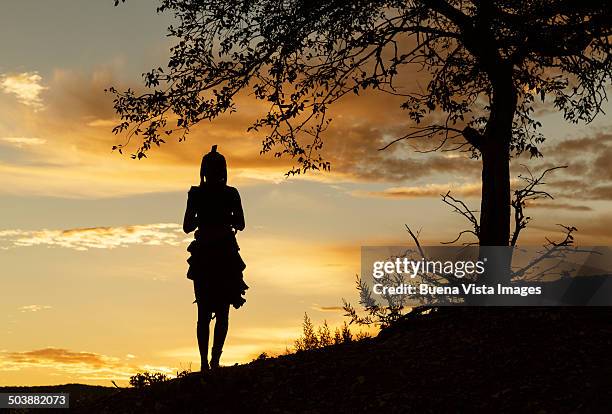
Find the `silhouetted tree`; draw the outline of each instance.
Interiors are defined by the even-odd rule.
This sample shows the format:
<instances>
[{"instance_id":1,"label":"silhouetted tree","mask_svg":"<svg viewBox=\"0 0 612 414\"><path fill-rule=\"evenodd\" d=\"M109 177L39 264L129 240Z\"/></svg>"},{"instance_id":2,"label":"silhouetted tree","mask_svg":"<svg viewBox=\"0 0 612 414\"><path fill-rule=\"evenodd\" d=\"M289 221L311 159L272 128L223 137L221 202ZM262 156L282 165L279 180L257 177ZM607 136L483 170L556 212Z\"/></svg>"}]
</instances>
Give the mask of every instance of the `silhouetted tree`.
<instances>
[{"instance_id":1,"label":"silhouetted tree","mask_svg":"<svg viewBox=\"0 0 612 414\"><path fill-rule=\"evenodd\" d=\"M173 12L179 24L169 27L169 35L177 39L167 66L143 74L148 93L110 89L116 95L114 106L122 121L113 131L142 138L134 157L141 158L151 146L163 143L164 136L178 133L180 140L197 122L213 119L226 112L235 111L234 99L243 90L270 104L268 114L254 122L251 129L269 128L261 151L293 157L297 163L289 174L330 167L320 154L324 132L329 123L328 106L347 94L374 89L405 97L402 107L416 124L415 129L389 144L408 139L435 138L435 149L471 149L474 156L482 159L482 191L479 239L481 245L506 246L510 240L510 156L524 152L540 157L538 144L544 141L533 113L536 97L561 111L569 122L590 121L600 112L611 77L610 43L612 11L607 2L598 0L392 0L371 1L317 0L161 0L159 10ZM398 75L411 65L430 73L426 91L406 91L396 86Z\"/></svg>"},{"instance_id":2,"label":"silhouetted tree","mask_svg":"<svg viewBox=\"0 0 612 414\"><path fill-rule=\"evenodd\" d=\"M303 335L295 341L295 347L296 351L303 351L316 349L320 347L320 342L318 338L313 324L306 312L305 312L302 326L303 330Z\"/></svg>"},{"instance_id":3,"label":"silhouetted tree","mask_svg":"<svg viewBox=\"0 0 612 414\"><path fill-rule=\"evenodd\" d=\"M318 332L319 346L322 347L328 346L333 344L333 340L327 321L324 321L324 324L318 328Z\"/></svg>"}]
</instances>

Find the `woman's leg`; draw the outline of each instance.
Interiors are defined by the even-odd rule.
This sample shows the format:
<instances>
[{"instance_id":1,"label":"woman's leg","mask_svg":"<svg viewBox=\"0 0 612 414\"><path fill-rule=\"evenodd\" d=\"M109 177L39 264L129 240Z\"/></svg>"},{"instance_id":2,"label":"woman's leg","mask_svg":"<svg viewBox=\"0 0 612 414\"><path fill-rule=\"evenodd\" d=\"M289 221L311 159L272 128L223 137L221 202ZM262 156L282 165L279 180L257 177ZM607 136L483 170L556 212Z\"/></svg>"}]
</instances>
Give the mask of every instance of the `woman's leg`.
<instances>
[{"instance_id":1,"label":"woman's leg","mask_svg":"<svg viewBox=\"0 0 612 414\"><path fill-rule=\"evenodd\" d=\"M198 305L197 337L199 350L201 358L201 371L209 370L208 359L209 329L210 322L212 318L212 314L208 312L203 309L204 307Z\"/></svg>"},{"instance_id":2,"label":"woman's leg","mask_svg":"<svg viewBox=\"0 0 612 414\"><path fill-rule=\"evenodd\" d=\"M210 330L210 322L212 318L211 312L206 310L202 304L203 302L203 288L201 280L195 278L194 283L194 290L197 307L197 327L196 331L199 351L201 359L200 371L205 371L209 369L208 358L209 332Z\"/></svg>"},{"instance_id":3,"label":"woman's leg","mask_svg":"<svg viewBox=\"0 0 612 414\"><path fill-rule=\"evenodd\" d=\"M219 309L215 314L215 321L213 345L211 353L211 368L218 368L223 346L228 332L229 316L229 304L226 304Z\"/></svg>"}]
</instances>

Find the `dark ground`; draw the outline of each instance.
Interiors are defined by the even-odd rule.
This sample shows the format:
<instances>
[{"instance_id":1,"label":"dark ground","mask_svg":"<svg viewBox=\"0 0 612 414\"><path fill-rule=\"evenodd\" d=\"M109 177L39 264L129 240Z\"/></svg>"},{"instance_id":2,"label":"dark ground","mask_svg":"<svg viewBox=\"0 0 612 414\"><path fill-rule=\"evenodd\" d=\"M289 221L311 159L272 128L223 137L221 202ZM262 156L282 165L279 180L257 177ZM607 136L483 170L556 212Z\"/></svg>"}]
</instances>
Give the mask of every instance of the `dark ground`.
<instances>
[{"instance_id":1,"label":"dark ground","mask_svg":"<svg viewBox=\"0 0 612 414\"><path fill-rule=\"evenodd\" d=\"M606 308L447 308L439 312L407 318L375 338L272 359L255 361L247 365L227 367L203 377L195 375L139 390L89 387L74 385L58 387L71 392L72 411L84 413L152 413L156 412L185 413L356 413L461 412L612 413L612 309Z\"/></svg>"}]
</instances>

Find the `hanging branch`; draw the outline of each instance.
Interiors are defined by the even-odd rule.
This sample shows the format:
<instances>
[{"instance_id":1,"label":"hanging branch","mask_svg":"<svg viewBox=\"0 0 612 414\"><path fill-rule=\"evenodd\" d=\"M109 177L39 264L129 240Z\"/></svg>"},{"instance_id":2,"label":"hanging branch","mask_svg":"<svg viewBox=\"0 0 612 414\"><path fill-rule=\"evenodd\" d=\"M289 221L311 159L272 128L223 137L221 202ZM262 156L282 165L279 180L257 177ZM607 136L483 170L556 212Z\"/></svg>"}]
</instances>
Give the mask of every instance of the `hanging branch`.
<instances>
[{"instance_id":1,"label":"hanging branch","mask_svg":"<svg viewBox=\"0 0 612 414\"><path fill-rule=\"evenodd\" d=\"M473 234L479 241L480 228L478 220L473 213L479 212L476 210L472 210L462 201L450 195L450 190L445 195L441 195L443 202L451 207L454 212L464 217L471 223L472 229L470 230L462 230L454 240L446 242L442 242L442 244L451 244L457 242L465 234ZM468 242L463 245L477 245L479 242Z\"/></svg>"},{"instance_id":2,"label":"hanging branch","mask_svg":"<svg viewBox=\"0 0 612 414\"><path fill-rule=\"evenodd\" d=\"M543 180L547 174L555 170L567 168L567 166L560 166L549 168L543 171L539 176L535 177L529 169L523 165L527 172L528 176L518 175L526 183L524 187L514 191L514 197L510 204L514 210L514 230L510 242L510 246L515 246L521 231L526 228L532 217L524 215L524 210L528 202L540 199L555 199L552 195L545 191L537 189L539 186L547 184Z\"/></svg>"},{"instance_id":3,"label":"hanging branch","mask_svg":"<svg viewBox=\"0 0 612 414\"><path fill-rule=\"evenodd\" d=\"M405 225L407 231L413 240L423 259L427 260L426 256L422 248L419 240L418 237L420 234L420 229L415 235L411 229L408 225Z\"/></svg>"}]
</instances>

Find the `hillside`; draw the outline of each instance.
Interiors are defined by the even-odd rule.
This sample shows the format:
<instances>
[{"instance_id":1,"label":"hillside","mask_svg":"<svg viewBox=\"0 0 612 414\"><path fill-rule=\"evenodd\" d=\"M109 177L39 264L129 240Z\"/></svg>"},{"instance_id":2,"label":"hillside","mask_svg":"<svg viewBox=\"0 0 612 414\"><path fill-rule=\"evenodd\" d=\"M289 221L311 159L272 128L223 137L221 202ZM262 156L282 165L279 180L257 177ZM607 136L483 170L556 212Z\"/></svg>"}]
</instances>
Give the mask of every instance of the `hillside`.
<instances>
[{"instance_id":1,"label":"hillside","mask_svg":"<svg viewBox=\"0 0 612 414\"><path fill-rule=\"evenodd\" d=\"M224 368L204 377L196 375L140 390L105 390L98 400L84 399L77 412L131 413L172 412L256 412L264 413L318 412L474 412L608 412L612 399L612 361L609 354L612 343L612 310L603 308L534 309L530 308L453 308L405 319L375 338L277 358L255 361L249 364Z\"/></svg>"}]
</instances>

